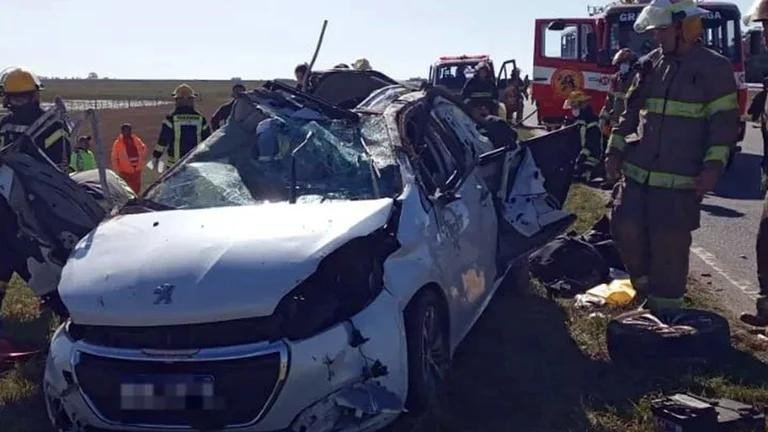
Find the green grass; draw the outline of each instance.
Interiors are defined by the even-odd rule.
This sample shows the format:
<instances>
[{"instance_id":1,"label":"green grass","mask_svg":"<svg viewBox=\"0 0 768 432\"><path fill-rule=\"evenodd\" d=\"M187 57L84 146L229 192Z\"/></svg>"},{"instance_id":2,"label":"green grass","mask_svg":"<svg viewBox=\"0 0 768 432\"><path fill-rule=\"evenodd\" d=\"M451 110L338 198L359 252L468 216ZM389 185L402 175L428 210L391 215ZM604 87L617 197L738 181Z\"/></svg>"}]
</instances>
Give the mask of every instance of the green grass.
<instances>
[{"instance_id":1,"label":"green grass","mask_svg":"<svg viewBox=\"0 0 768 432\"><path fill-rule=\"evenodd\" d=\"M44 100L49 101L55 96L59 96L64 99L101 100L153 99L171 100L171 93L176 86L182 83L186 83L190 85L199 93L201 100L215 99L220 100L229 98L233 82L226 80L123 80L101 79L97 80L77 79L49 79L44 81L45 90L42 94ZM243 81L249 90L261 85L264 81Z\"/></svg>"}]
</instances>

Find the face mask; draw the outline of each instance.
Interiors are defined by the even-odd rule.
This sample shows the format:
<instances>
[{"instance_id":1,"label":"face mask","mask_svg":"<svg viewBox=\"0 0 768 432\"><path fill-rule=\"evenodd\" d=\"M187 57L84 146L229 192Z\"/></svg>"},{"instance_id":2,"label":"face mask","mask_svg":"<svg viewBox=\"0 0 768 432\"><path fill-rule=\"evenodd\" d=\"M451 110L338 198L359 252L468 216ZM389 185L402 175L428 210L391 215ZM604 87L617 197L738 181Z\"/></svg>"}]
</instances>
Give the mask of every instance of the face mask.
<instances>
[{"instance_id":1,"label":"face mask","mask_svg":"<svg viewBox=\"0 0 768 432\"><path fill-rule=\"evenodd\" d=\"M575 108L571 110L573 117L579 117L581 112L582 111L578 108Z\"/></svg>"},{"instance_id":2,"label":"face mask","mask_svg":"<svg viewBox=\"0 0 768 432\"><path fill-rule=\"evenodd\" d=\"M25 119L29 119L37 113L38 109L38 104L34 102L30 102L22 105L12 105L7 108L12 112L12 113L20 118Z\"/></svg>"},{"instance_id":3,"label":"face mask","mask_svg":"<svg viewBox=\"0 0 768 432\"><path fill-rule=\"evenodd\" d=\"M630 69L630 68L629 64L625 63L621 63L619 66L619 73L623 75L628 73Z\"/></svg>"}]
</instances>

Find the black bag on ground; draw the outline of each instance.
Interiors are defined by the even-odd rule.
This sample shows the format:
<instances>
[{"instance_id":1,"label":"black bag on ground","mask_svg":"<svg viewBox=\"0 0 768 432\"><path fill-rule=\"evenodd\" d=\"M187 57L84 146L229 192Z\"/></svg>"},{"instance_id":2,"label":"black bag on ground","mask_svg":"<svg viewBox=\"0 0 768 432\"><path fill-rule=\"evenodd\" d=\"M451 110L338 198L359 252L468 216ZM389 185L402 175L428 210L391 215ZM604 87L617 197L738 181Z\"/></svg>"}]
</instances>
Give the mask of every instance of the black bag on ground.
<instances>
[{"instance_id":1,"label":"black bag on ground","mask_svg":"<svg viewBox=\"0 0 768 432\"><path fill-rule=\"evenodd\" d=\"M610 220L607 216L603 216L589 231L582 236L584 240L594 246L602 256L609 267L621 270L625 270L625 268L615 243L610 234Z\"/></svg>"},{"instance_id":2,"label":"black bag on ground","mask_svg":"<svg viewBox=\"0 0 768 432\"><path fill-rule=\"evenodd\" d=\"M721 316L711 312L692 309L680 309L653 313L646 311L634 311L621 315L610 321L607 328L606 341L609 354L614 362L632 364L640 366L672 362L697 363L706 363L718 360L730 351L730 328L727 320Z\"/></svg>"},{"instance_id":3,"label":"black bag on ground","mask_svg":"<svg viewBox=\"0 0 768 432\"><path fill-rule=\"evenodd\" d=\"M707 399L699 396L688 394L676 394L652 401L651 408L654 418L657 432L677 431L686 432L765 432L765 415L756 408L739 402L727 399Z\"/></svg>"},{"instance_id":4,"label":"black bag on ground","mask_svg":"<svg viewBox=\"0 0 768 432\"><path fill-rule=\"evenodd\" d=\"M531 255L529 260L531 274L545 284L550 291L554 291L561 295L570 296L583 292L608 280L609 267L603 257L595 247L580 237L571 232L570 234L558 237L541 249Z\"/></svg>"}]
</instances>

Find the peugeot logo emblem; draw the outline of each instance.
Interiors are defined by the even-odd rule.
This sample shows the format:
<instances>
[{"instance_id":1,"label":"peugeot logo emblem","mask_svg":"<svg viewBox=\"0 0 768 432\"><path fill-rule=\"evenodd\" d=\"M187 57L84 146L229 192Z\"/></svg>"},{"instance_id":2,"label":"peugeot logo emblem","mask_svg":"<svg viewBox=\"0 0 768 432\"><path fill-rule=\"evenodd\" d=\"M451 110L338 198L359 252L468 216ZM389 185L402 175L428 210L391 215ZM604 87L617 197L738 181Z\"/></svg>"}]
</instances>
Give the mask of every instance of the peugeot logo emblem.
<instances>
[{"instance_id":1,"label":"peugeot logo emblem","mask_svg":"<svg viewBox=\"0 0 768 432\"><path fill-rule=\"evenodd\" d=\"M175 286L172 284L165 283L155 288L154 293L156 297L154 304L156 305L161 304L172 304L172 296Z\"/></svg>"}]
</instances>

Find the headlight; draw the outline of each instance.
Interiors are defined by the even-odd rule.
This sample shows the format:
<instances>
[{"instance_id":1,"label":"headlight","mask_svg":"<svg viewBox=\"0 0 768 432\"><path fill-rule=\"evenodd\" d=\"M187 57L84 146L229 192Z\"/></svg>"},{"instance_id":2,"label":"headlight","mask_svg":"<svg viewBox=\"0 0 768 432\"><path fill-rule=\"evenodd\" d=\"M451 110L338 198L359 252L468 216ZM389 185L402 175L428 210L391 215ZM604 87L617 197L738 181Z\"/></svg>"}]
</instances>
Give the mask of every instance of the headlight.
<instances>
[{"instance_id":1,"label":"headlight","mask_svg":"<svg viewBox=\"0 0 768 432\"><path fill-rule=\"evenodd\" d=\"M304 339L312 336L355 315L362 310L376 298L383 288L383 263L387 256L399 247L393 236L383 231L378 231L368 236L353 239L323 259L315 272L281 300L277 307L275 314L280 317L282 334L290 340Z\"/></svg>"}]
</instances>

